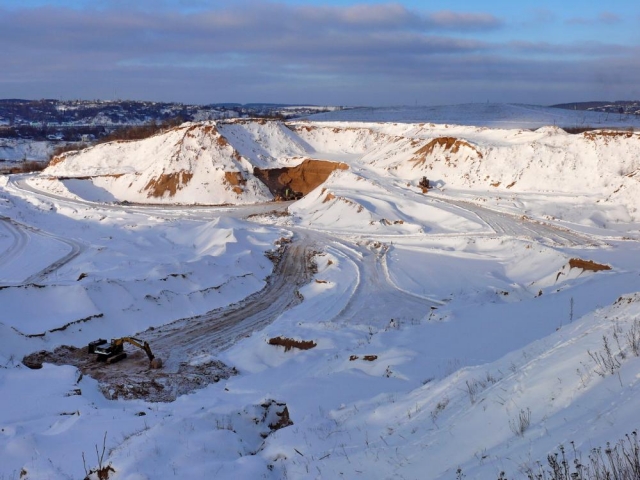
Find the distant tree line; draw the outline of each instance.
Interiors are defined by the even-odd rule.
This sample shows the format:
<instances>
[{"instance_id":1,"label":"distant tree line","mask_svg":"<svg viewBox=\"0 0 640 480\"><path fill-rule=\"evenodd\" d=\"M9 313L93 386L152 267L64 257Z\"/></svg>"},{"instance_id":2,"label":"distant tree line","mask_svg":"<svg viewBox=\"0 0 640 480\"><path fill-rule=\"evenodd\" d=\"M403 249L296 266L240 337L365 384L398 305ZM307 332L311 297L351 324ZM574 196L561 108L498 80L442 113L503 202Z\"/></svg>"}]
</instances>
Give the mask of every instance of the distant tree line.
<instances>
[{"instance_id":1,"label":"distant tree line","mask_svg":"<svg viewBox=\"0 0 640 480\"><path fill-rule=\"evenodd\" d=\"M138 126L130 126L116 129L110 133L91 142L70 143L58 146L52 152L49 158L49 162L53 158L69 151L82 150L94 145L115 141L129 141L145 139L162 132L178 126L183 123L182 117L176 117L159 122L153 120L146 124Z\"/></svg>"}]
</instances>

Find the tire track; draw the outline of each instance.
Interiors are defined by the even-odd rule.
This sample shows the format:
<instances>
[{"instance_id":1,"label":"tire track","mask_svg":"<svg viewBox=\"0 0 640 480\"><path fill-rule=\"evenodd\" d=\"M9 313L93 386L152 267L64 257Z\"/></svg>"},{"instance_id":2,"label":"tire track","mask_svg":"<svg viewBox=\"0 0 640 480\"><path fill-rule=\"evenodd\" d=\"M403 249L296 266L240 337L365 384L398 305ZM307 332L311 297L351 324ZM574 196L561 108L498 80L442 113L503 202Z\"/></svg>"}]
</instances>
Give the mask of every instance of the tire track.
<instances>
[{"instance_id":1,"label":"tire track","mask_svg":"<svg viewBox=\"0 0 640 480\"><path fill-rule=\"evenodd\" d=\"M438 197L435 201L445 203L456 206L466 211L473 213L493 229L496 234L518 237L528 237L540 243L548 243L568 247L575 247L589 245L593 245L597 243L594 239L571 230L538 221L532 220L526 217L489 209L470 202Z\"/></svg>"},{"instance_id":2,"label":"tire track","mask_svg":"<svg viewBox=\"0 0 640 480\"><path fill-rule=\"evenodd\" d=\"M23 253L29 241L29 237L21 226L8 217L0 216L0 221L2 224L13 238L13 241L9 248L0 254L0 266L8 264Z\"/></svg>"}]
</instances>

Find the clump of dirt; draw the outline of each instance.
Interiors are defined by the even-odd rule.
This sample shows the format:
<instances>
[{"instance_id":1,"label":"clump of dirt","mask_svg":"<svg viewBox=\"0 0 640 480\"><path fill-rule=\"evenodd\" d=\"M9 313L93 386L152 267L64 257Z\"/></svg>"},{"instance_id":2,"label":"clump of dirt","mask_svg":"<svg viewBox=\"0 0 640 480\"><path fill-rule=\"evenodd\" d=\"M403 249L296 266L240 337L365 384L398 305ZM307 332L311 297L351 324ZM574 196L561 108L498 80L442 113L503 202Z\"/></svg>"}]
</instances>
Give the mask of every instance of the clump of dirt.
<instances>
[{"instance_id":1,"label":"clump of dirt","mask_svg":"<svg viewBox=\"0 0 640 480\"><path fill-rule=\"evenodd\" d=\"M483 155L478 149L469 143L463 140L460 140L454 137L439 137L432 140L414 153L414 157L412 161L417 166L425 163L428 157L433 155L434 151L437 147L441 147L446 152L453 154L457 154L463 147L475 152L477 158L482 159ZM445 160L449 161L451 158L447 155Z\"/></svg>"},{"instance_id":2,"label":"clump of dirt","mask_svg":"<svg viewBox=\"0 0 640 480\"><path fill-rule=\"evenodd\" d=\"M308 350L313 348L317 346L316 342L311 341L297 340L291 338L283 337L276 337L269 339L268 344L276 346L283 346L286 352L294 348L302 350Z\"/></svg>"},{"instance_id":3,"label":"clump of dirt","mask_svg":"<svg viewBox=\"0 0 640 480\"><path fill-rule=\"evenodd\" d=\"M377 360L378 356L376 355L364 355L362 358L362 360L371 362ZM360 358L359 356L355 355L351 355L349 358L350 361L354 361Z\"/></svg>"},{"instance_id":4,"label":"clump of dirt","mask_svg":"<svg viewBox=\"0 0 640 480\"><path fill-rule=\"evenodd\" d=\"M268 424L269 429L273 432L294 424L290 417L290 415L286 403L279 403L274 400L270 400L262 404L261 407L264 408L263 422Z\"/></svg>"},{"instance_id":5,"label":"clump of dirt","mask_svg":"<svg viewBox=\"0 0 640 480\"><path fill-rule=\"evenodd\" d=\"M274 196L281 195L287 189L304 194L305 195L323 183L334 170L345 170L349 168L346 164L319 160L306 159L300 164L294 167L286 167L274 169L260 169L256 167L253 174L266 185Z\"/></svg>"},{"instance_id":6,"label":"clump of dirt","mask_svg":"<svg viewBox=\"0 0 640 480\"><path fill-rule=\"evenodd\" d=\"M164 196L168 192L170 197L175 196L176 192L189 183L193 176L193 173L183 170L181 171L167 174L163 174L158 177L151 179L143 189L149 191L147 196L159 198Z\"/></svg>"},{"instance_id":7,"label":"clump of dirt","mask_svg":"<svg viewBox=\"0 0 640 480\"><path fill-rule=\"evenodd\" d=\"M572 258L569 262L569 268L578 268L582 269L586 271L594 271L592 272L611 270L611 268L609 265L599 264L592 261L579 259L580 258Z\"/></svg>"},{"instance_id":8,"label":"clump of dirt","mask_svg":"<svg viewBox=\"0 0 640 480\"><path fill-rule=\"evenodd\" d=\"M508 189L509 189L513 187L513 186L518 182L514 181L505 187Z\"/></svg>"}]
</instances>

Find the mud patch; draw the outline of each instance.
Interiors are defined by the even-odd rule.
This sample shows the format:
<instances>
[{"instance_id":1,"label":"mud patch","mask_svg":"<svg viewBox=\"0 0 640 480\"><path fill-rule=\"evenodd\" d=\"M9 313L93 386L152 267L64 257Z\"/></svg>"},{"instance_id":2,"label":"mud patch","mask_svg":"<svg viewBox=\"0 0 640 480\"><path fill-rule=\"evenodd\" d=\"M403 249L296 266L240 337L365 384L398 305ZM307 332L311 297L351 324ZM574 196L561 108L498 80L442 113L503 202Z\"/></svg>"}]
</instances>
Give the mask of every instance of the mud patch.
<instances>
[{"instance_id":1,"label":"mud patch","mask_svg":"<svg viewBox=\"0 0 640 480\"><path fill-rule=\"evenodd\" d=\"M237 370L217 360L213 360L195 365L182 362L173 371L152 369L148 359L141 351L127 352L128 357L118 363L110 364L97 361L96 356L88 353L87 347L60 346L52 352L44 351L35 352L24 357L22 363L31 369L40 369L43 363L49 363L57 365L73 365L84 375L88 375L97 380L104 396L109 399L142 399L152 402L169 402L175 400L178 396L192 392L237 374Z\"/></svg>"},{"instance_id":2,"label":"mud patch","mask_svg":"<svg viewBox=\"0 0 640 480\"><path fill-rule=\"evenodd\" d=\"M286 167L274 169L264 169L254 168L254 175L266 185L274 196L281 195L287 189L306 195L324 182L334 170L346 170L349 168L346 164L319 160L306 159L300 164L294 167Z\"/></svg>"},{"instance_id":3,"label":"mud patch","mask_svg":"<svg viewBox=\"0 0 640 480\"><path fill-rule=\"evenodd\" d=\"M148 197L163 197L167 192L171 198L175 196L176 192L181 189L189 183L193 176L193 173L184 170L182 171L161 175L150 180L143 189L148 191Z\"/></svg>"}]
</instances>

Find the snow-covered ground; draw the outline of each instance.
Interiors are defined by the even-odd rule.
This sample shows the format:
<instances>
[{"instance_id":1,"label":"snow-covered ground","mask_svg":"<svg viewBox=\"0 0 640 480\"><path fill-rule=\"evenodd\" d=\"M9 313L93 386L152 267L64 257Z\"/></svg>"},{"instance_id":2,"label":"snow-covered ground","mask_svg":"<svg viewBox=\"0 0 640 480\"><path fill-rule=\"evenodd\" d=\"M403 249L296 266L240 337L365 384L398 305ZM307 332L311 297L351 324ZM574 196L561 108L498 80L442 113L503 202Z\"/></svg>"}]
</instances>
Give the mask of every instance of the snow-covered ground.
<instances>
[{"instance_id":1,"label":"snow-covered ground","mask_svg":"<svg viewBox=\"0 0 640 480\"><path fill-rule=\"evenodd\" d=\"M0 478L83 478L89 470L111 465L111 479L216 478L497 479L503 471L507 478L527 478L562 444L586 461L592 448L616 442L638 427L637 409L640 390L640 191L640 137L636 134L566 134L550 126L534 131L446 125L324 122L242 122L188 124L164 135L135 143L107 144L61 160L40 175L0 177ZM306 157L347 163L295 204L261 203L272 198L252 169L297 166ZM147 340L166 367L151 371L143 354L132 347L129 358L111 366L86 362L87 353L73 350L95 339L129 336ZM149 181L179 173L181 187L148 200ZM31 370L20 362L24 356L41 350L56 351L56 361ZM216 361L235 371L214 382L202 372ZM286 348L268 343L279 336L309 342L310 349ZM231 189L225 171L242 174L241 192ZM172 203L238 203L242 206L183 206ZM425 195L417 183L425 175L434 187Z\"/></svg>"},{"instance_id":2,"label":"snow-covered ground","mask_svg":"<svg viewBox=\"0 0 640 480\"><path fill-rule=\"evenodd\" d=\"M44 161L48 159L53 150L57 144L50 141L36 141L24 139L0 138L0 160L10 161L12 162L26 160Z\"/></svg>"}]
</instances>

